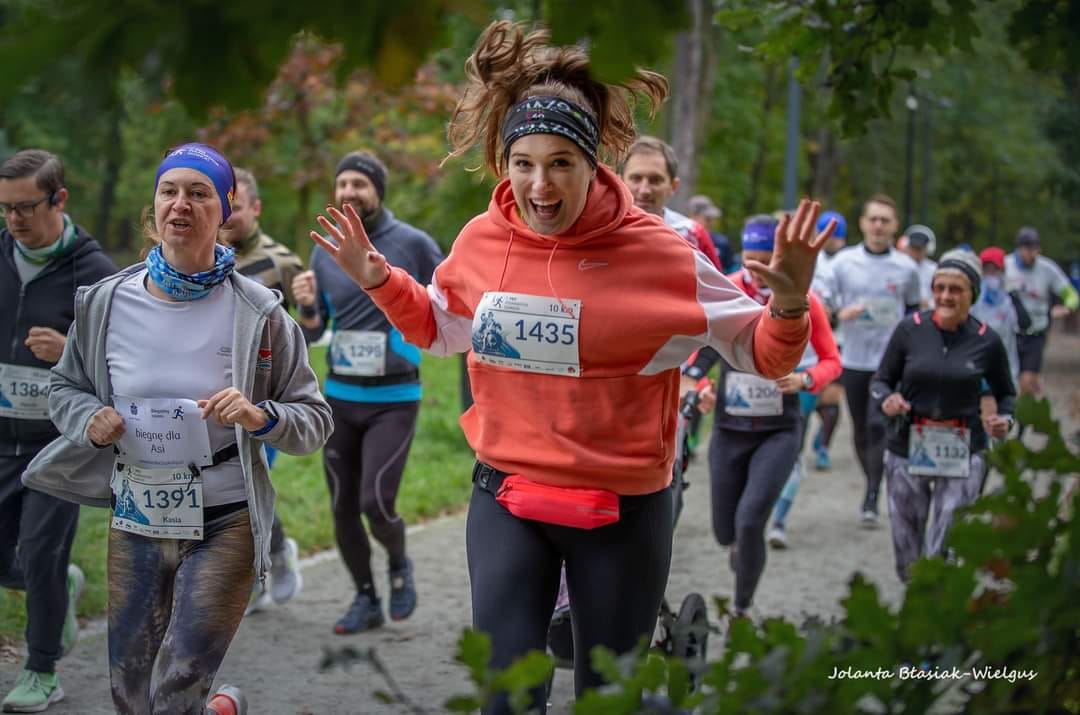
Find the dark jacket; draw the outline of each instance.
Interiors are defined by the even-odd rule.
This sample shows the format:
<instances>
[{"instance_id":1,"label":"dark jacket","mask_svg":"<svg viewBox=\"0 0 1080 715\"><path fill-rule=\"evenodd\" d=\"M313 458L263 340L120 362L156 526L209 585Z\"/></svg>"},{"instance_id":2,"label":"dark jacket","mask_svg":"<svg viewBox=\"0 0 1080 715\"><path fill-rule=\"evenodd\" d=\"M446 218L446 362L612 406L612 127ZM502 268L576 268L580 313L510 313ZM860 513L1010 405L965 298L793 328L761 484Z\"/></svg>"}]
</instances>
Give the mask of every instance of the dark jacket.
<instances>
[{"instance_id":1,"label":"dark jacket","mask_svg":"<svg viewBox=\"0 0 1080 715\"><path fill-rule=\"evenodd\" d=\"M886 448L895 454L907 457L911 419L963 420L971 431L971 446L973 450L985 449L987 441L980 419L980 399L985 381L996 400L999 414L1011 416L1014 410L1015 390L1004 345L997 333L971 317L955 331L942 331L934 322L932 309L906 317L897 325L870 386L871 397L877 410L888 395L897 390L911 405L911 414L892 420Z\"/></svg>"},{"instance_id":2,"label":"dark jacket","mask_svg":"<svg viewBox=\"0 0 1080 715\"><path fill-rule=\"evenodd\" d=\"M77 287L90 285L116 272L117 268L98 243L81 226L76 226L77 234L76 243L70 252L47 265L39 274L23 285L16 267L14 238L6 228L0 231L0 351L0 362L22 366L50 369L52 364L38 359L25 344L31 327L48 327L66 335L74 317L74 297ZM50 420L0 418L0 455L34 454L59 435Z\"/></svg>"}]
</instances>

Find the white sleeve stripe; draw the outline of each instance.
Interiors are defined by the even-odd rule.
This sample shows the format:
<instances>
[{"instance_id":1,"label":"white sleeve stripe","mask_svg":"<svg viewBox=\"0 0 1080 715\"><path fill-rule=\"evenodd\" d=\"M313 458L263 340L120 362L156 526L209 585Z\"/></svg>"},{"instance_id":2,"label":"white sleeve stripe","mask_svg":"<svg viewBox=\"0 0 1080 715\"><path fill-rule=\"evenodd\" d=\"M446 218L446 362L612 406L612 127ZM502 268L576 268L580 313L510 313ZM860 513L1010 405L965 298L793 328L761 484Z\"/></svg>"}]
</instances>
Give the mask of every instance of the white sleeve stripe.
<instances>
[{"instance_id":1,"label":"white sleeve stripe","mask_svg":"<svg viewBox=\"0 0 1080 715\"><path fill-rule=\"evenodd\" d=\"M763 309L714 267L704 254L695 251L695 268L697 284L697 301L704 311L707 323L707 332L696 336L675 335L665 342L641 371L641 375L652 375L678 366L698 347L708 345L716 349L726 361L739 370L755 373L756 369L753 356L753 332Z\"/></svg>"},{"instance_id":2,"label":"white sleeve stripe","mask_svg":"<svg viewBox=\"0 0 1080 715\"><path fill-rule=\"evenodd\" d=\"M431 346L427 348L428 352L441 356L464 352L471 348L471 337L472 319L451 313L448 308L448 299L438 286L437 277L433 275L431 284L426 287L434 316L436 327L436 336Z\"/></svg>"}]
</instances>

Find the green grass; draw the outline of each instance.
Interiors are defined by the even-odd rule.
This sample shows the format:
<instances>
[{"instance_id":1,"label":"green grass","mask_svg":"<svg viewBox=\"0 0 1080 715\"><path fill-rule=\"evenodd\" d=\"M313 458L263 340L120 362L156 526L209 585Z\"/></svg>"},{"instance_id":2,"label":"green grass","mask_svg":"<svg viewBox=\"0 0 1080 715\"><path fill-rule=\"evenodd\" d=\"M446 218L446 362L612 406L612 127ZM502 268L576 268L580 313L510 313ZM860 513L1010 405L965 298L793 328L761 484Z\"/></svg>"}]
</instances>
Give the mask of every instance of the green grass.
<instances>
[{"instance_id":1,"label":"green grass","mask_svg":"<svg viewBox=\"0 0 1080 715\"><path fill-rule=\"evenodd\" d=\"M424 393L418 426L397 503L399 512L409 524L461 508L468 499L473 456L457 423L460 410L459 359L435 358L424 354L422 366ZM277 509L288 535L297 540L303 553L310 553L334 546L333 527L320 452L302 457L279 454L271 476L278 494ZM106 606L106 545L110 516L105 509L83 507L71 560L86 572L87 587L79 606L80 616L95 617L104 614ZM25 624L24 593L0 589L0 638L21 640ZM325 369L325 347L311 349L311 362L322 379Z\"/></svg>"}]
</instances>

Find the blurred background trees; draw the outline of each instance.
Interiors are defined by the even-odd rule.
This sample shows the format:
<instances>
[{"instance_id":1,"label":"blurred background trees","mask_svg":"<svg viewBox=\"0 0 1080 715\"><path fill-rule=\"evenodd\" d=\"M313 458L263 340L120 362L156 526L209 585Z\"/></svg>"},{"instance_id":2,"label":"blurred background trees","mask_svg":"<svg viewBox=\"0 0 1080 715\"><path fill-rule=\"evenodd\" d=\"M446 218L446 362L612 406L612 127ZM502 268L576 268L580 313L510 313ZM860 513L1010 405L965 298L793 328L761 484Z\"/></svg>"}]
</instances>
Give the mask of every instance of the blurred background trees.
<instances>
[{"instance_id":1,"label":"blurred background trees","mask_svg":"<svg viewBox=\"0 0 1080 715\"><path fill-rule=\"evenodd\" d=\"M4 1L0 7L0 157L30 145L54 150L67 162L72 214L122 260L134 259L141 244L140 214L150 198L153 174L165 148L192 138L217 144L235 164L252 169L260 181L266 231L306 255L312 218L328 201L334 161L347 150L366 147L381 155L391 169L387 203L399 216L422 227L447 247L466 220L485 208L493 178L477 170L479 159L448 162L445 125L463 79L463 63L481 29L494 18L545 22L558 42L587 41L599 73L614 79L638 64L666 73L674 94L659 116L642 128L672 142L680 154L684 187L678 199L705 192L724 210L723 229L735 235L745 215L781 208L792 75L798 88L799 116L793 128L797 188L855 220L863 197L880 190L894 195L907 217L935 228L940 250L961 243L1010 246L1019 225L1038 226L1047 253L1064 261L1080 254L1080 47L1080 5L1063 0L784 0L766 3L735 0L626 0L619 2L429 0L304 4L242 0L225 4L201 0L172 7L141 0Z\"/></svg>"}]
</instances>

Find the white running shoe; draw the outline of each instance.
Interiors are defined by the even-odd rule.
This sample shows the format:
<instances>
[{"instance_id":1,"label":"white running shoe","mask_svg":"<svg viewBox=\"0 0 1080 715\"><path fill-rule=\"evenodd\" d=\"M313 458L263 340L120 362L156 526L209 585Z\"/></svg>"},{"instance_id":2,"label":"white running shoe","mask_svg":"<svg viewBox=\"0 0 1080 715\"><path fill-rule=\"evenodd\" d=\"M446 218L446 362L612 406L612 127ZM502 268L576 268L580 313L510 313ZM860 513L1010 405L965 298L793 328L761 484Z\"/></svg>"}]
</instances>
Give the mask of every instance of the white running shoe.
<instances>
[{"instance_id":1,"label":"white running shoe","mask_svg":"<svg viewBox=\"0 0 1080 715\"><path fill-rule=\"evenodd\" d=\"M776 549L786 549L788 545L785 528L775 525L768 531L767 539L770 546Z\"/></svg>"},{"instance_id":2,"label":"white running shoe","mask_svg":"<svg viewBox=\"0 0 1080 715\"><path fill-rule=\"evenodd\" d=\"M299 567L299 554L297 542L291 538L286 538L284 547L280 553L271 553L270 594L274 603L281 604L290 600L300 592L303 584L302 576Z\"/></svg>"},{"instance_id":3,"label":"white running shoe","mask_svg":"<svg viewBox=\"0 0 1080 715\"><path fill-rule=\"evenodd\" d=\"M878 513L872 510L864 509L861 514L859 524L863 529L877 529L880 524L880 518Z\"/></svg>"},{"instance_id":4,"label":"white running shoe","mask_svg":"<svg viewBox=\"0 0 1080 715\"><path fill-rule=\"evenodd\" d=\"M253 585L249 601L244 616L267 609L272 604L271 595L265 584L265 580L256 579Z\"/></svg>"}]
</instances>

